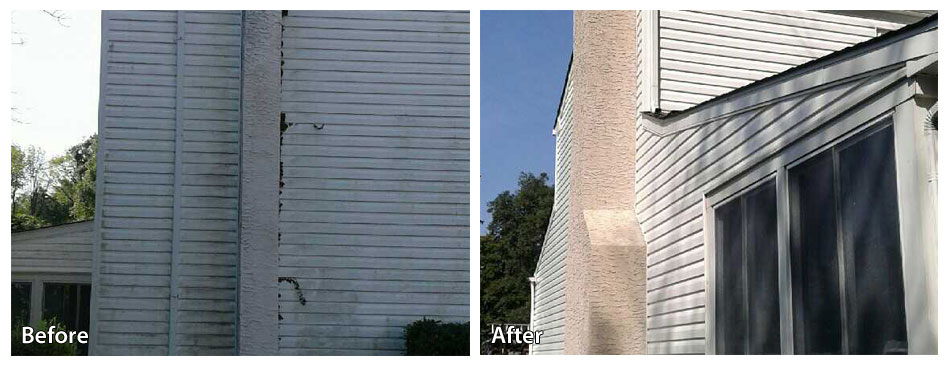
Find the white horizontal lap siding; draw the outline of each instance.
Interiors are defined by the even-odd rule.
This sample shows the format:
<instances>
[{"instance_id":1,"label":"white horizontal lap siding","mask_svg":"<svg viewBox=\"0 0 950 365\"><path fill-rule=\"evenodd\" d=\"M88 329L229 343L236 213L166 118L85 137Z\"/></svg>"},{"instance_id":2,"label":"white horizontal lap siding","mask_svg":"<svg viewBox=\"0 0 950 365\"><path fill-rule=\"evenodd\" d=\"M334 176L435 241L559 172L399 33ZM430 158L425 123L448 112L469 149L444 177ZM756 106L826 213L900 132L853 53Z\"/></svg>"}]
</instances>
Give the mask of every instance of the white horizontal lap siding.
<instances>
[{"instance_id":1,"label":"white horizontal lap siding","mask_svg":"<svg viewBox=\"0 0 950 365\"><path fill-rule=\"evenodd\" d=\"M710 123L662 137L653 150L638 153L646 163L637 173L637 211L648 247L647 270L647 303L648 352L654 354L683 353L704 353L706 348L705 323L706 286L703 233L703 194L723 185L727 181L763 161L791 143L824 124L830 119L887 86L889 72L836 86L823 91L771 104L765 108L739 114L725 120Z\"/></svg>"},{"instance_id":2,"label":"white horizontal lap siding","mask_svg":"<svg viewBox=\"0 0 950 365\"><path fill-rule=\"evenodd\" d=\"M572 80L569 74L563 98L555 136L556 151L555 172L555 198L550 222L546 234L543 250L538 263L535 275L536 281L534 311L534 330L544 331L541 343L533 346L533 354L562 354L564 350L565 318L565 289L567 234L567 222L571 155L572 141Z\"/></svg>"},{"instance_id":3,"label":"white horizontal lap siding","mask_svg":"<svg viewBox=\"0 0 950 365\"><path fill-rule=\"evenodd\" d=\"M109 50L105 53L104 106L101 120L104 180L97 297L97 354L159 355L169 353L169 333L175 333L172 343L174 354L233 354L236 286L236 222L237 206L241 12L106 11L103 31ZM174 221L178 220L178 265L172 269ZM178 48L179 15L183 15L183 47ZM172 307L171 288L177 286L177 311ZM182 154L176 163L176 150ZM175 207L176 193L180 203Z\"/></svg>"},{"instance_id":4,"label":"white horizontal lap siding","mask_svg":"<svg viewBox=\"0 0 950 365\"><path fill-rule=\"evenodd\" d=\"M81 222L11 234L11 268L13 273L83 273L88 275L91 271L92 263L92 247L94 226L92 221Z\"/></svg>"},{"instance_id":5,"label":"white horizontal lap siding","mask_svg":"<svg viewBox=\"0 0 950 365\"><path fill-rule=\"evenodd\" d=\"M896 29L899 24L801 10L780 12L746 11L659 11L659 88L660 108L664 110L683 110L744 85L874 37L878 35L878 29Z\"/></svg>"},{"instance_id":6,"label":"white horizontal lap siding","mask_svg":"<svg viewBox=\"0 0 950 365\"><path fill-rule=\"evenodd\" d=\"M394 355L404 353L403 326L424 317L453 322L469 322L469 251L468 228L469 174L469 16L468 12L365 11L290 11L283 19L282 112L288 127L282 134L281 153L282 176L280 224L279 275L299 282L299 291L286 281L280 284L279 353L295 355ZM298 302L298 294L307 300L305 304Z\"/></svg>"},{"instance_id":7,"label":"white horizontal lap siding","mask_svg":"<svg viewBox=\"0 0 950 365\"><path fill-rule=\"evenodd\" d=\"M92 314L97 332L95 354L161 355L168 354L170 274L174 183L177 12L172 11L103 11L104 63L102 114L100 118L100 145L103 171L100 226L98 279L95 285L97 312Z\"/></svg>"},{"instance_id":8,"label":"white horizontal lap siding","mask_svg":"<svg viewBox=\"0 0 950 365\"><path fill-rule=\"evenodd\" d=\"M242 16L240 11L214 12L190 12L185 12L184 67L182 106L183 139L180 177L181 181L180 237L178 273L177 353L183 355L229 355L235 353L237 232L240 135L241 27Z\"/></svg>"}]
</instances>

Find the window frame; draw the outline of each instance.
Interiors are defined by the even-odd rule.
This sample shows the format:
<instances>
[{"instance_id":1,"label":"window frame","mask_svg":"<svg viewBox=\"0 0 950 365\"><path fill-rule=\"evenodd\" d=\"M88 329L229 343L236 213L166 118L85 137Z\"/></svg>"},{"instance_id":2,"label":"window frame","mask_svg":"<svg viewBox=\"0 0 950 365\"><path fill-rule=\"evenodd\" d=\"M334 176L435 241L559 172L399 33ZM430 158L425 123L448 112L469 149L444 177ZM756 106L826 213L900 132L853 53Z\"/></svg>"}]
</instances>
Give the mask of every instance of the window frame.
<instances>
[{"instance_id":1,"label":"window frame","mask_svg":"<svg viewBox=\"0 0 950 365\"><path fill-rule=\"evenodd\" d=\"M893 127L896 177L898 186L897 195L899 203L898 214L901 241L902 267L906 268L915 261L906 255L908 243L906 231L910 222L905 222L905 200L908 173L902 171L901 159L915 146L906 146L907 142L900 134L907 124L918 124L917 120L905 120L899 112L903 106L914 101L908 101L891 107L881 114L869 119L858 119L862 113L855 112L839 121L819 128L819 133L814 133L785 147L777 153L752 167L728 178L722 183L703 194L703 242L705 250L706 301L706 354L717 354L717 328L716 321L717 279L720 275L717 265L716 219L715 210L774 178L776 186L778 261L781 354L794 354L795 350L790 240L790 201L788 171L815 156L836 147L841 148L861 140L858 136L872 133L888 126ZM913 297L906 289L914 278L908 275L909 270L903 270L905 293L905 308L915 308L921 302L930 299ZM906 320L909 353L913 353L914 324L909 311ZM847 318L843 318L846 327Z\"/></svg>"},{"instance_id":2,"label":"window frame","mask_svg":"<svg viewBox=\"0 0 950 365\"><path fill-rule=\"evenodd\" d=\"M704 233L706 249L707 276L711 265L714 274L710 277L714 280L707 280L707 323L713 323L707 326L707 335L711 327L713 341L707 341L707 353L709 353L708 346L712 346L712 354L717 354L718 348L716 318L715 310L718 292L718 287L715 278L722 277L722 268L718 266L719 259L718 244L717 240L719 232L716 231L716 221L715 210L727 204L732 203L749 193L758 189L770 183L774 183L778 195L779 191L779 181L777 173L773 172L757 180L734 191L723 191L711 198L704 211ZM779 287L780 321L784 321L784 304L782 299L786 293L782 290L782 259L781 252L779 252L778 263ZM780 340L783 355L785 338L784 325L780 330ZM748 322L748 301L746 297L744 305L745 315L744 322ZM776 217L777 222L781 227L781 214L777 206ZM740 203L740 209L744 212L746 208L744 204ZM744 255L742 265L746 267L746 259ZM781 249L783 244L779 239L778 244ZM779 199L776 195L777 205ZM778 232L780 238L782 233ZM708 313L712 313L711 318Z\"/></svg>"},{"instance_id":3,"label":"window frame","mask_svg":"<svg viewBox=\"0 0 950 365\"><path fill-rule=\"evenodd\" d=\"M44 288L46 283L57 284L69 284L92 285L91 275L87 273L77 274L43 273L12 273L11 278L11 282L27 282L31 284L31 298L29 320L29 326L36 328L42 318L43 304L45 299L43 294ZM90 306L90 326L92 322L92 310ZM90 291L90 302L94 301Z\"/></svg>"}]
</instances>

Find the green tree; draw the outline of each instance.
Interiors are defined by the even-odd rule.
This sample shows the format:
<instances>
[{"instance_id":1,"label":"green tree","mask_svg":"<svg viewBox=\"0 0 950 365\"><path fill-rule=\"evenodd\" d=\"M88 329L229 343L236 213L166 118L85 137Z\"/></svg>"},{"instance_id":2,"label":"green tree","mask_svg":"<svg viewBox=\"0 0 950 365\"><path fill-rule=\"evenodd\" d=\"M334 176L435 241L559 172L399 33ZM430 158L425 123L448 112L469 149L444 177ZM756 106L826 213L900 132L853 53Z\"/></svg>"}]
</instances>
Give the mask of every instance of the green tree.
<instances>
[{"instance_id":1,"label":"green tree","mask_svg":"<svg viewBox=\"0 0 950 365\"><path fill-rule=\"evenodd\" d=\"M544 172L536 176L530 173L522 173L518 180L518 190L514 192L505 191L488 203L488 211L492 217L487 227L487 233L481 237L480 245L481 277L481 301L480 306L482 334L487 333L491 324L529 324L530 308L530 285L527 279L533 275L542 246L552 210L554 197L554 187L548 184L548 176Z\"/></svg>"},{"instance_id":2,"label":"green tree","mask_svg":"<svg viewBox=\"0 0 950 365\"><path fill-rule=\"evenodd\" d=\"M25 155L22 149L18 145L14 144L11 147L11 202L15 201L17 194L25 185ZM15 211L15 203L12 207L12 211Z\"/></svg>"},{"instance_id":3,"label":"green tree","mask_svg":"<svg viewBox=\"0 0 950 365\"><path fill-rule=\"evenodd\" d=\"M64 155L47 160L43 149L33 146L24 149L14 144L11 151L11 190L12 208L11 228L14 232L77 221L91 219L94 215L95 195L97 136L94 135L67 149Z\"/></svg>"},{"instance_id":4,"label":"green tree","mask_svg":"<svg viewBox=\"0 0 950 365\"><path fill-rule=\"evenodd\" d=\"M68 208L70 218L75 221L90 219L94 216L95 194L97 135L92 135L82 142L69 148L66 154L53 158L50 163L50 176L55 181L52 196L58 203Z\"/></svg>"}]
</instances>

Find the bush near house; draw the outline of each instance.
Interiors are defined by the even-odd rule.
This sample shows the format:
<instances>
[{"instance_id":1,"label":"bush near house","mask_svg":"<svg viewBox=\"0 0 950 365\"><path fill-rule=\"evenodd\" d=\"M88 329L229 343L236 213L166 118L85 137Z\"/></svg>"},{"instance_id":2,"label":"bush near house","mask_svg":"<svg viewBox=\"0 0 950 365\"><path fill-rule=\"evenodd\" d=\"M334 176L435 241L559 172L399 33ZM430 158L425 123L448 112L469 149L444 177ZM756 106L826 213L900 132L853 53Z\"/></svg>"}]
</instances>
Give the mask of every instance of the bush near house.
<instances>
[{"instance_id":1,"label":"bush near house","mask_svg":"<svg viewBox=\"0 0 950 365\"><path fill-rule=\"evenodd\" d=\"M424 318L406 325L404 332L404 336L406 343L406 355L413 356L469 356L469 322L461 323L454 322L444 323L438 320Z\"/></svg>"},{"instance_id":2,"label":"bush near house","mask_svg":"<svg viewBox=\"0 0 950 365\"><path fill-rule=\"evenodd\" d=\"M36 343L24 344L22 340L22 327L27 325L23 323L19 323L13 326L12 331L11 355L16 356L74 356L79 354L78 347L76 343L65 343L61 344L53 342L54 343L40 344ZM48 331L50 324L62 331L68 331L62 323L53 318L48 320L41 320L38 327L33 333Z\"/></svg>"}]
</instances>

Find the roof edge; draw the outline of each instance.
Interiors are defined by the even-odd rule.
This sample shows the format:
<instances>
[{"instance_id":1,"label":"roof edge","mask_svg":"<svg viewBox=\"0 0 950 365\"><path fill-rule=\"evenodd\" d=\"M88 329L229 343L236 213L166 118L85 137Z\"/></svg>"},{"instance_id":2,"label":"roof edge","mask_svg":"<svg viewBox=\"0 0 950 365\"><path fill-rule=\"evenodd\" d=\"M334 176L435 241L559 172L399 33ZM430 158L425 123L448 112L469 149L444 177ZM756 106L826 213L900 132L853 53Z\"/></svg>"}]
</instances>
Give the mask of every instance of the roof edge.
<instances>
[{"instance_id":1,"label":"roof edge","mask_svg":"<svg viewBox=\"0 0 950 365\"><path fill-rule=\"evenodd\" d=\"M641 112L644 128L650 132L662 136L724 118L786 96L807 91L821 85L835 82L871 71L937 53L937 41L922 45L913 44L918 48L922 48L908 54L901 54L899 58L885 61L891 61L873 68L867 66L863 69L845 74L837 74L831 79L817 77L806 85L801 85L790 93L784 90L771 92L776 96L766 97L744 106L712 109L726 102L741 100L750 96L754 90L762 91L782 86L800 77L813 77L816 72L833 68L868 55L889 46L902 42L907 42L930 31L937 29L937 13L916 23L905 26L898 30L859 43L738 88L682 111L673 111L665 113Z\"/></svg>"},{"instance_id":2,"label":"roof edge","mask_svg":"<svg viewBox=\"0 0 950 365\"><path fill-rule=\"evenodd\" d=\"M559 103L556 111L555 120L551 130L556 131L564 100L566 94L566 90L572 69L574 57L574 53L572 51L567 68L562 89L561 95L559 99Z\"/></svg>"}]
</instances>

